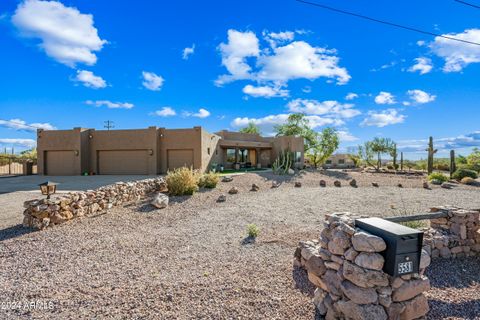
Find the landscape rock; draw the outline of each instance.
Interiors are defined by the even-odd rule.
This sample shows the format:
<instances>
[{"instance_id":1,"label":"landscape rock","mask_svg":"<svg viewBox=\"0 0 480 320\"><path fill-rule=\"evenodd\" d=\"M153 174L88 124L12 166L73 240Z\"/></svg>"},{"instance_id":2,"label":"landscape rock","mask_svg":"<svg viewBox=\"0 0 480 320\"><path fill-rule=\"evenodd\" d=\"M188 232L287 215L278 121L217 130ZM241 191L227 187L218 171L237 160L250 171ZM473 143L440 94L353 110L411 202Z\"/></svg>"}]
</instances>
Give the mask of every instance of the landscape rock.
<instances>
[{"instance_id":1,"label":"landscape rock","mask_svg":"<svg viewBox=\"0 0 480 320\"><path fill-rule=\"evenodd\" d=\"M404 310L401 314L400 319L405 320L410 320L417 319L424 316L428 313L429 309L428 301L424 294L420 294L413 299L407 303L404 303Z\"/></svg>"},{"instance_id":2,"label":"landscape rock","mask_svg":"<svg viewBox=\"0 0 480 320\"><path fill-rule=\"evenodd\" d=\"M306 261L305 265L305 269L309 272L311 272L318 276L322 276L326 271L327 270L323 259L318 256L314 255L313 255Z\"/></svg>"},{"instance_id":3,"label":"landscape rock","mask_svg":"<svg viewBox=\"0 0 480 320\"><path fill-rule=\"evenodd\" d=\"M252 191L258 191L260 188L258 185L254 183L253 185L252 183L251 190Z\"/></svg>"},{"instance_id":4,"label":"landscape rock","mask_svg":"<svg viewBox=\"0 0 480 320\"><path fill-rule=\"evenodd\" d=\"M356 188L357 186L358 188L356 179L351 179L353 180L350 180L349 184L351 185L349 186Z\"/></svg>"},{"instance_id":5,"label":"landscape rock","mask_svg":"<svg viewBox=\"0 0 480 320\"><path fill-rule=\"evenodd\" d=\"M166 195L162 193L158 193L154 198L151 203L154 207L161 209L165 208L168 206L169 202L169 197Z\"/></svg>"},{"instance_id":6,"label":"landscape rock","mask_svg":"<svg viewBox=\"0 0 480 320\"><path fill-rule=\"evenodd\" d=\"M386 244L383 239L379 237L366 232L361 231L354 234L352 238L352 242L353 246L356 251L371 252L383 252L386 248Z\"/></svg>"},{"instance_id":7,"label":"landscape rock","mask_svg":"<svg viewBox=\"0 0 480 320\"><path fill-rule=\"evenodd\" d=\"M280 187L281 184L280 183L276 181L272 181L271 189L272 188L276 188Z\"/></svg>"},{"instance_id":8,"label":"landscape rock","mask_svg":"<svg viewBox=\"0 0 480 320\"><path fill-rule=\"evenodd\" d=\"M290 175L294 175L295 173L295 171L293 169L289 168L287 172L289 176Z\"/></svg>"},{"instance_id":9,"label":"landscape rock","mask_svg":"<svg viewBox=\"0 0 480 320\"><path fill-rule=\"evenodd\" d=\"M400 188L403 188L403 185L400 183L396 185Z\"/></svg>"},{"instance_id":10,"label":"landscape rock","mask_svg":"<svg viewBox=\"0 0 480 320\"><path fill-rule=\"evenodd\" d=\"M337 187L341 187L341 182L339 180L335 180L334 182L334 186Z\"/></svg>"},{"instance_id":11,"label":"landscape rock","mask_svg":"<svg viewBox=\"0 0 480 320\"><path fill-rule=\"evenodd\" d=\"M326 187L326 181L324 180L320 180L320 187Z\"/></svg>"},{"instance_id":12,"label":"landscape rock","mask_svg":"<svg viewBox=\"0 0 480 320\"><path fill-rule=\"evenodd\" d=\"M226 200L226 195L223 194L221 195L217 198L217 202L225 202Z\"/></svg>"},{"instance_id":13,"label":"landscape rock","mask_svg":"<svg viewBox=\"0 0 480 320\"><path fill-rule=\"evenodd\" d=\"M356 285L364 288L368 288L378 286L387 286L389 282L386 274L381 271L371 270L365 269L358 266L347 261L345 261L343 265L343 274L344 278L349 280Z\"/></svg>"},{"instance_id":14,"label":"landscape rock","mask_svg":"<svg viewBox=\"0 0 480 320\"><path fill-rule=\"evenodd\" d=\"M428 182L423 182L423 188L426 189L430 189Z\"/></svg>"},{"instance_id":15,"label":"landscape rock","mask_svg":"<svg viewBox=\"0 0 480 320\"><path fill-rule=\"evenodd\" d=\"M377 291L373 288L365 288L359 287L347 280L343 280L341 284L341 289L344 294L351 300L355 303L360 304L365 304L376 303L378 298Z\"/></svg>"},{"instance_id":16,"label":"landscape rock","mask_svg":"<svg viewBox=\"0 0 480 320\"><path fill-rule=\"evenodd\" d=\"M231 176L225 176L222 178L222 182L231 182L233 181L233 177Z\"/></svg>"},{"instance_id":17,"label":"landscape rock","mask_svg":"<svg viewBox=\"0 0 480 320\"><path fill-rule=\"evenodd\" d=\"M356 264L361 267L369 269L378 270L382 270L384 264L384 260L383 256L377 253L375 253L361 252L355 259L355 264Z\"/></svg>"},{"instance_id":18,"label":"landscape rock","mask_svg":"<svg viewBox=\"0 0 480 320\"><path fill-rule=\"evenodd\" d=\"M428 278L424 277L418 279L413 279L405 282L398 288L393 291L392 296L392 301L397 302L405 301L411 299L421 293L430 289L430 282Z\"/></svg>"},{"instance_id":19,"label":"landscape rock","mask_svg":"<svg viewBox=\"0 0 480 320\"><path fill-rule=\"evenodd\" d=\"M230 194L238 194L239 190L237 189L239 188L233 187L227 192Z\"/></svg>"},{"instance_id":20,"label":"landscape rock","mask_svg":"<svg viewBox=\"0 0 480 320\"><path fill-rule=\"evenodd\" d=\"M451 189L455 186L453 184L446 182L445 182L441 184L441 187L445 189Z\"/></svg>"},{"instance_id":21,"label":"landscape rock","mask_svg":"<svg viewBox=\"0 0 480 320\"><path fill-rule=\"evenodd\" d=\"M371 304L359 305L350 300L351 301L345 301L343 300L336 303L337 308L346 318L356 320L387 320L387 315L383 307L379 305Z\"/></svg>"},{"instance_id":22,"label":"landscape rock","mask_svg":"<svg viewBox=\"0 0 480 320\"><path fill-rule=\"evenodd\" d=\"M298 181L296 181L294 185L297 189L298 188L302 187L302 183Z\"/></svg>"}]
</instances>

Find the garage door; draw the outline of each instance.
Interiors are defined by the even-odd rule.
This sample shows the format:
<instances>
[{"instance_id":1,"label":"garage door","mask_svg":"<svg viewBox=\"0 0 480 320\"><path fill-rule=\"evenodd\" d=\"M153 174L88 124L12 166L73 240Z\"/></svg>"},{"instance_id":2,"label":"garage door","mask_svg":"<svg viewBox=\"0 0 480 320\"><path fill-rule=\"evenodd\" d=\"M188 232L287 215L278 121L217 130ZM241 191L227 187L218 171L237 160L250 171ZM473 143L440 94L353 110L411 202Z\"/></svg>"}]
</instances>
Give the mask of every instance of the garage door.
<instances>
[{"instance_id":1,"label":"garage door","mask_svg":"<svg viewBox=\"0 0 480 320\"><path fill-rule=\"evenodd\" d=\"M67 175L76 175L80 173L75 171L75 155L74 151L46 151L45 160L45 174L54 176Z\"/></svg>"},{"instance_id":2,"label":"garage door","mask_svg":"<svg viewBox=\"0 0 480 320\"><path fill-rule=\"evenodd\" d=\"M167 156L168 170L174 170L175 168L186 167L192 167L193 165L193 150L191 149L184 149L180 150L168 150L167 152Z\"/></svg>"},{"instance_id":3,"label":"garage door","mask_svg":"<svg viewBox=\"0 0 480 320\"><path fill-rule=\"evenodd\" d=\"M98 157L98 174L109 175L147 175L148 173L148 158L149 156L147 150L109 150L107 151L98 151L97 155Z\"/></svg>"}]
</instances>

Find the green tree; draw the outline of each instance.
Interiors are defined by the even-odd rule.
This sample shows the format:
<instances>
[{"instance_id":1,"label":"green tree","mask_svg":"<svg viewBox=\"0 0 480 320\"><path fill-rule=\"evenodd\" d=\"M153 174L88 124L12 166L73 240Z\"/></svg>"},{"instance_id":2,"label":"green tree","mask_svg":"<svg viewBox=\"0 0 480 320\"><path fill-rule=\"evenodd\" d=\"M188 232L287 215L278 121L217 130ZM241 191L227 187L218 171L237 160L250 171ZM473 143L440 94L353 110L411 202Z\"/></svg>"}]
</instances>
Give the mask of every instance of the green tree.
<instances>
[{"instance_id":1,"label":"green tree","mask_svg":"<svg viewBox=\"0 0 480 320\"><path fill-rule=\"evenodd\" d=\"M372 149L372 144L369 140L362 145L358 145L357 148L357 153L358 157L364 161L368 166L374 166L373 161L374 157L374 153Z\"/></svg>"},{"instance_id":2,"label":"green tree","mask_svg":"<svg viewBox=\"0 0 480 320\"><path fill-rule=\"evenodd\" d=\"M23 158L33 159L37 159L37 148L35 147L21 152L20 153L20 157Z\"/></svg>"},{"instance_id":3,"label":"green tree","mask_svg":"<svg viewBox=\"0 0 480 320\"><path fill-rule=\"evenodd\" d=\"M391 139L387 138L380 138L376 137L370 142L371 148L372 151L377 154L377 164L374 168L378 171L381 167L381 155L386 153L390 153L393 148L394 143Z\"/></svg>"},{"instance_id":4,"label":"green tree","mask_svg":"<svg viewBox=\"0 0 480 320\"><path fill-rule=\"evenodd\" d=\"M316 133L310 126L309 121L304 114L300 113L295 113L289 115L286 123L284 124L275 126L276 136L292 136L303 137L305 142L305 152L309 151L316 143L317 138Z\"/></svg>"},{"instance_id":5,"label":"green tree","mask_svg":"<svg viewBox=\"0 0 480 320\"><path fill-rule=\"evenodd\" d=\"M362 161L362 155L359 151L358 147L349 147L347 151L349 159L352 160L355 166L355 167L359 167Z\"/></svg>"},{"instance_id":6,"label":"green tree","mask_svg":"<svg viewBox=\"0 0 480 320\"><path fill-rule=\"evenodd\" d=\"M339 138L338 134L335 129L329 128L325 128L320 132L316 133L316 139L308 155L311 162L316 169L318 165L323 164L333 153L337 149L339 145Z\"/></svg>"},{"instance_id":7,"label":"green tree","mask_svg":"<svg viewBox=\"0 0 480 320\"><path fill-rule=\"evenodd\" d=\"M255 134L259 134L260 136L261 132L260 129L253 121L249 122L247 126L243 128L240 129L239 132L244 133Z\"/></svg>"}]
</instances>

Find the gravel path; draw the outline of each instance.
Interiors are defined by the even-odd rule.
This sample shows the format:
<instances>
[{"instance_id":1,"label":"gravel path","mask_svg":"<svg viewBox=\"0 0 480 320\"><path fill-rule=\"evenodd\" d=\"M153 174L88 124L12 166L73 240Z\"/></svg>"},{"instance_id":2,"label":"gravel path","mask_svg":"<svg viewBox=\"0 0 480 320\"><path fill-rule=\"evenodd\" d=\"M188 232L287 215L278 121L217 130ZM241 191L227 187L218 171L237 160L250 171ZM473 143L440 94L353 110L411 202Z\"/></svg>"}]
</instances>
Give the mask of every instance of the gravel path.
<instances>
[{"instance_id":1,"label":"gravel path","mask_svg":"<svg viewBox=\"0 0 480 320\"><path fill-rule=\"evenodd\" d=\"M292 256L298 241L317 238L325 212L349 211L373 215L390 215L423 211L434 205L452 204L471 208L480 207L479 189L461 186L451 190L413 188L421 185L421 179L403 181L404 185L412 185L403 189L395 187L396 181L385 177L378 178L381 188L366 187L371 184L370 177L358 174L359 188L318 187L319 175L308 174L304 177L285 182L277 189L270 189L269 173L261 175L249 174L235 177L232 183L221 183L216 190L199 192L192 197L171 198L171 205L165 210L154 210L146 203L113 209L107 214L75 220L69 223L42 231L4 237L0 244L0 258L2 269L0 276L0 302L53 301L53 310L0 310L0 318L17 318L62 319L68 318L167 319L312 319L315 313L310 302L312 290L303 273L292 269ZM249 222L260 226L261 233L255 244L243 244L246 226ZM231 186L237 186L241 193L229 196L224 204L214 202L220 193L226 193ZM253 181L261 186L260 192L248 191ZM303 183L303 188L293 188L293 180L299 180ZM5 232L0 231L0 241Z\"/></svg>"}]
</instances>

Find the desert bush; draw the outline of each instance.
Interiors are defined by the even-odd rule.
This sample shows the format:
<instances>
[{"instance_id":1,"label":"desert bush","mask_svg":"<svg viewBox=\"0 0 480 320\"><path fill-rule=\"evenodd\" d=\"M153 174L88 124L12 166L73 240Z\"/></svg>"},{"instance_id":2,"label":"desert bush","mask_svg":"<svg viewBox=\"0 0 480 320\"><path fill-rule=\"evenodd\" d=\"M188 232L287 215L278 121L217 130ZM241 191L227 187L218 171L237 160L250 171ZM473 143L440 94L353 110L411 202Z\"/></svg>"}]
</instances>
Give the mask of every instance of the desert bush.
<instances>
[{"instance_id":1,"label":"desert bush","mask_svg":"<svg viewBox=\"0 0 480 320\"><path fill-rule=\"evenodd\" d=\"M474 185L476 183L475 179L474 179L471 177L465 177L461 179L461 183L463 184L470 185Z\"/></svg>"},{"instance_id":2,"label":"desert bush","mask_svg":"<svg viewBox=\"0 0 480 320\"><path fill-rule=\"evenodd\" d=\"M463 169L472 170L476 172L480 172L480 163L473 163L471 164L465 164L459 165L459 169Z\"/></svg>"},{"instance_id":3,"label":"desert bush","mask_svg":"<svg viewBox=\"0 0 480 320\"><path fill-rule=\"evenodd\" d=\"M198 190L198 186L199 176L197 172L191 168L182 167L169 172L168 173L166 179L167 186L169 194L174 195L191 195Z\"/></svg>"},{"instance_id":4,"label":"desert bush","mask_svg":"<svg viewBox=\"0 0 480 320\"><path fill-rule=\"evenodd\" d=\"M427 222L423 220L418 220L420 221L413 221L403 222L399 223L405 226L408 227L415 229L421 229L429 226Z\"/></svg>"},{"instance_id":5,"label":"desert bush","mask_svg":"<svg viewBox=\"0 0 480 320\"><path fill-rule=\"evenodd\" d=\"M204 174L199 178L198 185L200 187L208 188L212 189L216 187L219 181L219 176L217 173L213 172L209 172L209 173Z\"/></svg>"},{"instance_id":6,"label":"desert bush","mask_svg":"<svg viewBox=\"0 0 480 320\"><path fill-rule=\"evenodd\" d=\"M443 173L433 172L435 173L431 173L428 177L429 182L430 181L434 180L438 180L442 182L445 182L449 180L449 178L445 175Z\"/></svg>"},{"instance_id":7,"label":"desert bush","mask_svg":"<svg viewBox=\"0 0 480 320\"><path fill-rule=\"evenodd\" d=\"M477 172L472 170L462 168L458 168L453 174L452 177L453 178L457 180L461 180L466 177L471 177L472 179L476 179L478 176Z\"/></svg>"},{"instance_id":8,"label":"desert bush","mask_svg":"<svg viewBox=\"0 0 480 320\"><path fill-rule=\"evenodd\" d=\"M248 224L247 227L247 233L248 237L252 238L256 238L259 234L260 230L255 224Z\"/></svg>"}]
</instances>

